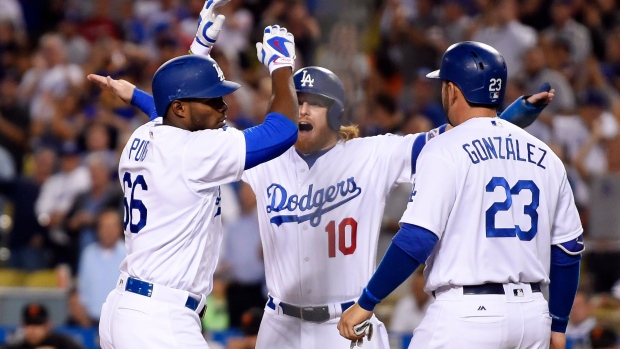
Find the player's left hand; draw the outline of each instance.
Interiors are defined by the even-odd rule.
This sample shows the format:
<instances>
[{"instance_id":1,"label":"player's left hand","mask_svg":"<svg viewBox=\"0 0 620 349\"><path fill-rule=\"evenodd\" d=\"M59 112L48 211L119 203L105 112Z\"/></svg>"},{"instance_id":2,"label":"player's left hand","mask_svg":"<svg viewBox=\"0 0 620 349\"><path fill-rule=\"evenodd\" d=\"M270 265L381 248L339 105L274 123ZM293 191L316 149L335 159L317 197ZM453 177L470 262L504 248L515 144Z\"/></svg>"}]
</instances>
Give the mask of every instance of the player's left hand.
<instances>
[{"instance_id":1,"label":"player's left hand","mask_svg":"<svg viewBox=\"0 0 620 349\"><path fill-rule=\"evenodd\" d=\"M550 342L550 349L565 349L566 347L566 338L565 333L556 332L552 331L551 333Z\"/></svg>"},{"instance_id":2,"label":"player's left hand","mask_svg":"<svg viewBox=\"0 0 620 349\"><path fill-rule=\"evenodd\" d=\"M200 13L196 35L190 47L190 53L206 56L208 56L218 37L225 20L225 16L221 15L215 16L214 11L215 9L228 3L231 0L206 0L204 7Z\"/></svg>"},{"instance_id":3,"label":"player's left hand","mask_svg":"<svg viewBox=\"0 0 620 349\"><path fill-rule=\"evenodd\" d=\"M88 80L97 84L101 89L106 90L114 94L120 98L126 103L130 103L135 89L135 85L125 80L121 79L116 80L111 78L109 75L105 77L100 75L94 74L89 74L87 77Z\"/></svg>"},{"instance_id":4,"label":"player's left hand","mask_svg":"<svg viewBox=\"0 0 620 349\"><path fill-rule=\"evenodd\" d=\"M341 336L353 341L359 345L361 345L361 339L368 334L369 340L372 335L372 326L371 322L365 323L371 317L373 313L362 308L356 303L344 312L337 326Z\"/></svg>"},{"instance_id":5,"label":"player's left hand","mask_svg":"<svg viewBox=\"0 0 620 349\"><path fill-rule=\"evenodd\" d=\"M532 95L527 97L527 101L531 104L537 107L545 106L549 104L553 99L555 93L555 89L551 89L550 83L546 82L541 85L538 93Z\"/></svg>"}]
</instances>

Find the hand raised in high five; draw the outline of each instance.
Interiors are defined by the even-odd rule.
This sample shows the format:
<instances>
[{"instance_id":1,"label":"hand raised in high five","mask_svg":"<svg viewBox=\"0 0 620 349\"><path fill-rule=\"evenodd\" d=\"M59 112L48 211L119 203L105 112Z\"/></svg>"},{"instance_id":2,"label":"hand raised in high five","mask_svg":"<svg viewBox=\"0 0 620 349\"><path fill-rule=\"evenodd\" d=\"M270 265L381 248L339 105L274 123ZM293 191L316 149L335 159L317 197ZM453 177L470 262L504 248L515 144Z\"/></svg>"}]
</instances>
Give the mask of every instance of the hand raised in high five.
<instances>
[{"instance_id":1,"label":"hand raised in high five","mask_svg":"<svg viewBox=\"0 0 620 349\"><path fill-rule=\"evenodd\" d=\"M258 58L263 64L269 68L270 73L277 69L285 67L289 67L294 70L295 49L294 38L293 34L289 33L286 28L276 25L266 27L264 31L263 42L256 43L257 53Z\"/></svg>"},{"instance_id":2,"label":"hand raised in high five","mask_svg":"<svg viewBox=\"0 0 620 349\"><path fill-rule=\"evenodd\" d=\"M225 20L225 16L220 14L220 15L215 16L214 10L219 7L224 5L231 0L207 0L203 9L200 13L196 35L190 47L190 53L207 56L209 54L218 37Z\"/></svg>"}]
</instances>

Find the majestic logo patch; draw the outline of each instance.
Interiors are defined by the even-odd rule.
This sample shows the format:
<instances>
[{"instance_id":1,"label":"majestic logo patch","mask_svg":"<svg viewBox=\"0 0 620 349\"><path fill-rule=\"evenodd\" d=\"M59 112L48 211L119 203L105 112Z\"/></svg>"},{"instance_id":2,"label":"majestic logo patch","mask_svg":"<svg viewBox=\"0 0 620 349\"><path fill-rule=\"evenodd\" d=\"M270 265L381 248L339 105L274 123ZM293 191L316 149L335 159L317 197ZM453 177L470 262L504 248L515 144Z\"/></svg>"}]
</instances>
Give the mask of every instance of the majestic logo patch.
<instances>
[{"instance_id":1,"label":"majestic logo patch","mask_svg":"<svg viewBox=\"0 0 620 349\"><path fill-rule=\"evenodd\" d=\"M293 222L301 223L306 221L310 221L311 226L315 227L320 224L322 215L352 200L361 194L362 188L358 187L353 176L344 181L341 181L326 188L315 190L314 185L310 185L306 193L300 196L295 194L289 196L287 191L282 185L275 183L271 184L267 189L267 196L270 200L270 204L266 206L267 213L284 211L293 212L297 210L302 212L313 211L303 215L279 215L271 217L270 222L279 226L284 223Z\"/></svg>"}]
</instances>

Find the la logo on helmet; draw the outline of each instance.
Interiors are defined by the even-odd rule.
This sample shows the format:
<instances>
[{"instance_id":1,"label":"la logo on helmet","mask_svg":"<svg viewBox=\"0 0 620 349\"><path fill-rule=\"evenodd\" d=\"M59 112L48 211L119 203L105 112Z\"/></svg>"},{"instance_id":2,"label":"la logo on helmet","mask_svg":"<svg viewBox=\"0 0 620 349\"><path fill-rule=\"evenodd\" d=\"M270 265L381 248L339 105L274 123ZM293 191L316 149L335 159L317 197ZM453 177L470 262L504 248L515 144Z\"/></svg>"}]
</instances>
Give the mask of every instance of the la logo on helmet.
<instances>
[{"instance_id":1,"label":"la logo on helmet","mask_svg":"<svg viewBox=\"0 0 620 349\"><path fill-rule=\"evenodd\" d=\"M220 67L216 64L213 64L213 66L215 69L218 75L218 78L221 80L219 81L224 81L225 77L224 78L224 74Z\"/></svg>"},{"instance_id":2,"label":"la logo on helmet","mask_svg":"<svg viewBox=\"0 0 620 349\"><path fill-rule=\"evenodd\" d=\"M312 79L311 75L305 70L304 69L303 74L301 81L301 86L305 87L307 83L310 87L313 87L314 79Z\"/></svg>"}]
</instances>

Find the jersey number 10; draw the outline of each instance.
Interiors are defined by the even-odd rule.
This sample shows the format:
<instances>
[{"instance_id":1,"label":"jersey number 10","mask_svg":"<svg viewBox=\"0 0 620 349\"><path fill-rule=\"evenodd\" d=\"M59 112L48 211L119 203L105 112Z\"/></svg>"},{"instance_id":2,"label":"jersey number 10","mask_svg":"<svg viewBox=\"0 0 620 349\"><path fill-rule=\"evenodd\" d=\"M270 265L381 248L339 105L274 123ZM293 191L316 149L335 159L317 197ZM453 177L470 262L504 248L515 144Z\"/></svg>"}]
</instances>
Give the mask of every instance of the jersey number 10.
<instances>
[{"instance_id":1,"label":"jersey number 10","mask_svg":"<svg viewBox=\"0 0 620 349\"><path fill-rule=\"evenodd\" d=\"M501 237L513 237L517 236L521 241L531 241L537 233L538 217L537 209L539 205L539 201L540 191L536 184L531 180L520 180L511 188L506 179L502 177L493 177L486 186L486 192L494 192L497 187L503 188L506 194L506 200L499 202L494 202L486 212L486 235L488 238ZM529 230L523 232L518 225L511 228L495 228L495 221L497 212L510 210L512 206L512 196L518 194L523 190L530 190L532 198L531 203L523 207L523 213L531 218L531 226Z\"/></svg>"},{"instance_id":2,"label":"jersey number 10","mask_svg":"<svg viewBox=\"0 0 620 349\"><path fill-rule=\"evenodd\" d=\"M349 217L342 220L338 226L338 250L345 255L349 255L354 253L356 249L357 225L357 221L354 219ZM336 225L335 221L330 221L327 225L325 230L328 234L328 258L336 258ZM346 234L348 230L350 233L350 245L347 246ZM350 230L346 228L350 226Z\"/></svg>"}]
</instances>

